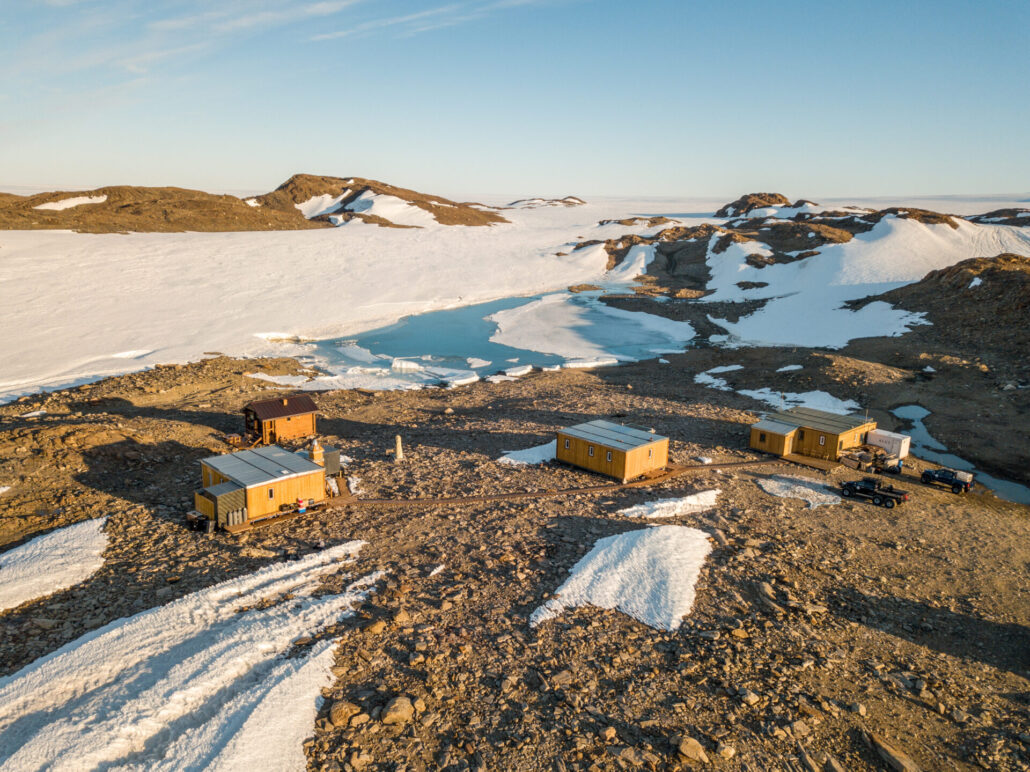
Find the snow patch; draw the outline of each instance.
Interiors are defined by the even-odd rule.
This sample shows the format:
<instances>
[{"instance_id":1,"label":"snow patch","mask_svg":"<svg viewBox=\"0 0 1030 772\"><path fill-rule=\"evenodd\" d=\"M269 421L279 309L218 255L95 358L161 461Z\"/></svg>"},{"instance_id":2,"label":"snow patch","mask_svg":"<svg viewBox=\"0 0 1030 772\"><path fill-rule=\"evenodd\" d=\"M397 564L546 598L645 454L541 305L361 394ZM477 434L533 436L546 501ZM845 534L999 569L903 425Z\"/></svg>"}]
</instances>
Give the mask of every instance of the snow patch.
<instances>
[{"instance_id":1,"label":"snow patch","mask_svg":"<svg viewBox=\"0 0 1030 772\"><path fill-rule=\"evenodd\" d=\"M502 457L497 459L498 463L516 466L538 464L554 460L556 453L556 439L544 444L522 450L504 451Z\"/></svg>"},{"instance_id":2,"label":"snow patch","mask_svg":"<svg viewBox=\"0 0 1030 772\"><path fill-rule=\"evenodd\" d=\"M740 366L727 366L719 368L714 368L695 375L695 383L724 391L735 391L740 394L765 403L777 409L791 407L807 407L846 415L862 409L856 401L839 399L826 392L815 390L801 393L783 392L775 391L766 387L754 390L746 389L734 389L723 379L715 377L711 373L724 372L740 369Z\"/></svg>"},{"instance_id":3,"label":"snow patch","mask_svg":"<svg viewBox=\"0 0 1030 772\"><path fill-rule=\"evenodd\" d=\"M420 227L434 226L438 223L431 213L400 198L384 194L377 194L367 189L358 197L346 205L345 209L350 212L359 213L380 217L396 224Z\"/></svg>"},{"instance_id":4,"label":"snow patch","mask_svg":"<svg viewBox=\"0 0 1030 772\"><path fill-rule=\"evenodd\" d=\"M790 365L787 365L777 369L775 372L781 373L782 372L788 372L795 371L803 369L803 365L794 364Z\"/></svg>"},{"instance_id":5,"label":"snow patch","mask_svg":"<svg viewBox=\"0 0 1030 772\"><path fill-rule=\"evenodd\" d=\"M104 528L107 517L85 521L53 531L0 554L0 611L16 607L28 601L47 596L62 589L82 583L103 566L102 552L106 549L108 538ZM0 487L0 493L10 489Z\"/></svg>"},{"instance_id":6,"label":"snow patch","mask_svg":"<svg viewBox=\"0 0 1030 772\"><path fill-rule=\"evenodd\" d=\"M340 209L342 200L349 194L350 190L346 190L338 196L333 196L329 194L314 196L303 202L295 205L295 208L301 211L305 218L310 219L323 215L334 213Z\"/></svg>"},{"instance_id":7,"label":"snow patch","mask_svg":"<svg viewBox=\"0 0 1030 772\"><path fill-rule=\"evenodd\" d=\"M54 202L45 203L32 208L38 210L60 211L82 205L91 204L99 204L107 201L107 195L102 195L98 196L84 196L68 198Z\"/></svg>"},{"instance_id":8,"label":"snow patch","mask_svg":"<svg viewBox=\"0 0 1030 772\"><path fill-rule=\"evenodd\" d=\"M442 572L446 568L445 564L440 564L435 567L429 572L428 576L431 577L435 576Z\"/></svg>"},{"instance_id":9,"label":"snow patch","mask_svg":"<svg viewBox=\"0 0 1030 772\"><path fill-rule=\"evenodd\" d=\"M700 513L710 509L715 506L717 498L721 491L720 489L712 489L691 494L685 497L673 499L665 499L642 503L625 509L619 510L617 514L632 518L663 518Z\"/></svg>"},{"instance_id":10,"label":"snow patch","mask_svg":"<svg viewBox=\"0 0 1030 772\"><path fill-rule=\"evenodd\" d=\"M22 418L30 418L41 417L47 414L47 410L35 410L37 411L32 411L21 414L17 417Z\"/></svg>"},{"instance_id":11,"label":"snow patch","mask_svg":"<svg viewBox=\"0 0 1030 772\"><path fill-rule=\"evenodd\" d=\"M778 497L800 499L808 502L809 508L814 508L821 505L831 505L840 502L840 497L827 491L826 485L810 478L794 475L778 475L770 478L756 480L757 484L767 493Z\"/></svg>"},{"instance_id":12,"label":"snow patch","mask_svg":"<svg viewBox=\"0 0 1030 772\"><path fill-rule=\"evenodd\" d=\"M695 597L695 586L705 560L711 549L706 534L699 530L682 526L658 526L599 539L589 553L573 566L570 577L559 587L554 596L532 614L530 624L534 626L559 615L568 608L591 605L604 609L616 609L651 627L669 631L678 629L684 616L691 611Z\"/></svg>"},{"instance_id":13,"label":"snow patch","mask_svg":"<svg viewBox=\"0 0 1030 772\"><path fill-rule=\"evenodd\" d=\"M983 284L981 277L977 276L970 283L966 289L972 289L979 286Z\"/></svg>"}]
</instances>

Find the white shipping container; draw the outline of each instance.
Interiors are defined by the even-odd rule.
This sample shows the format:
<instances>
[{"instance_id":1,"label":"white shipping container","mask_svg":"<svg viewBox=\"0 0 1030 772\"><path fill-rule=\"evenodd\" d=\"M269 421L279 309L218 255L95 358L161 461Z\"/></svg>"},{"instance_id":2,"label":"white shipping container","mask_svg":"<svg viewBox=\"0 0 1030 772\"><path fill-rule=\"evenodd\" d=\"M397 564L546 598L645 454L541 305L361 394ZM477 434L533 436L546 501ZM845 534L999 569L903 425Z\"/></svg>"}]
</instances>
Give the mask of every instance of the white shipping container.
<instances>
[{"instance_id":1,"label":"white shipping container","mask_svg":"<svg viewBox=\"0 0 1030 772\"><path fill-rule=\"evenodd\" d=\"M883 448L889 453L896 456L900 459L906 458L909 453L911 440L910 436L878 429L870 431L867 435L867 444Z\"/></svg>"}]
</instances>

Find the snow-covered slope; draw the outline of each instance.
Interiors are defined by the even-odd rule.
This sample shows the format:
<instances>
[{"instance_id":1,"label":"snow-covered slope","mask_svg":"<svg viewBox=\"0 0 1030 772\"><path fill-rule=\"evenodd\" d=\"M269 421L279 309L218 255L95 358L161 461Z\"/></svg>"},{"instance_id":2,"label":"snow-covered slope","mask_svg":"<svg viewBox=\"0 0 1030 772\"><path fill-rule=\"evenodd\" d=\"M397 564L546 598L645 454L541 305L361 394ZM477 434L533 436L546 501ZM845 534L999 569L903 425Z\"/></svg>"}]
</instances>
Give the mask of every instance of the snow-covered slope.
<instances>
[{"instance_id":1,"label":"snow-covered slope","mask_svg":"<svg viewBox=\"0 0 1030 772\"><path fill-rule=\"evenodd\" d=\"M330 641L315 644L298 658L281 657L301 636L310 636L349 613L354 605L363 601L377 574L356 580L340 595L310 596L320 573L357 554L363 542L350 542L289 562L270 565L250 575L226 582L91 632L0 681L0 768L7 770L69 770L104 769L165 770L200 769L237 770L304 770L307 764L301 742L311 734L322 687L329 683L333 654Z\"/></svg>"},{"instance_id":2,"label":"snow-covered slope","mask_svg":"<svg viewBox=\"0 0 1030 772\"><path fill-rule=\"evenodd\" d=\"M712 236L707 261L711 277L707 287L715 292L703 298L705 302L769 299L763 308L735 322L714 319L731 333L727 341L734 345L784 345L840 347L855 337L898 335L923 320L921 315L895 309L883 302L869 303L856 312L842 307L845 302L878 294L921 279L929 271L942 268L972 256L987 256L1007 252L1030 255L1030 230L1006 226L977 225L957 218L957 228L888 215L866 233L858 233L847 243L822 245L814 257L759 267L748 262L748 255L768 255L771 251L756 240L733 244L721 254L713 251L717 236Z\"/></svg>"}]
</instances>

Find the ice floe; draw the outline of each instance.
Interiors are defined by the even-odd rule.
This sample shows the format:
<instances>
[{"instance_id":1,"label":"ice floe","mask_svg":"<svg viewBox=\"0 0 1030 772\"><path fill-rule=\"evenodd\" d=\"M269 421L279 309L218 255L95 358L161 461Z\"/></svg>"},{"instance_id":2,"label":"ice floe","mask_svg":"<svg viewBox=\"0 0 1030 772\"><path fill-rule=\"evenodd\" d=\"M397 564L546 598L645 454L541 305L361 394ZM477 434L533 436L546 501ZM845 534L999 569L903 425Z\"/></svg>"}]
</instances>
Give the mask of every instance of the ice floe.
<instances>
[{"instance_id":1,"label":"ice floe","mask_svg":"<svg viewBox=\"0 0 1030 772\"><path fill-rule=\"evenodd\" d=\"M691 611L695 598L695 586L711 546L705 533L697 529L681 526L667 525L632 531L598 540L590 551L572 567L569 577L546 603L533 612L529 623L534 627L561 614L566 609L588 605L606 609L616 609L651 627L669 631L678 629L684 616Z\"/></svg>"},{"instance_id":2,"label":"ice floe","mask_svg":"<svg viewBox=\"0 0 1030 772\"><path fill-rule=\"evenodd\" d=\"M613 308L595 301L589 296L555 293L517 307L496 313L487 318L497 323L497 332L489 339L494 342L521 349L557 355L575 361L595 361L601 358L627 361L633 358L618 351L636 345L648 345L657 354L660 350L679 351L696 335L689 323L671 320L656 315Z\"/></svg>"}]
</instances>

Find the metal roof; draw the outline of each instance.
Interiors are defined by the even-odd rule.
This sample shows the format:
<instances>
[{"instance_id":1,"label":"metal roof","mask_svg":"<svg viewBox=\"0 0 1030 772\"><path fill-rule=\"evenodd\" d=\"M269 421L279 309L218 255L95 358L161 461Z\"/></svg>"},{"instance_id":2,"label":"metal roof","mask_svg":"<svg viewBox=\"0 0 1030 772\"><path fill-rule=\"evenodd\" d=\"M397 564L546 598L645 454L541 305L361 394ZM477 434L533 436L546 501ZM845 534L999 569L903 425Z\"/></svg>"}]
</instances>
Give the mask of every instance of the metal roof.
<instances>
[{"instance_id":1,"label":"metal roof","mask_svg":"<svg viewBox=\"0 0 1030 772\"><path fill-rule=\"evenodd\" d=\"M317 412L317 407L311 397L305 393L292 396L251 402L244 406L244 410L252 410L261 421L307 414Z\"/></svg>"},{"instance_id":2,"label":"metal roof","mask_svg":"<svg viewBox=\"0 0 1030 772\"><path fill-rule=\"evenodd\" d=\"M875 422L871 419L863 416L843 415L805 407L794 407L783 411L769 414L766 419L801 427L808 428L831 434L841 434Z\"/></svg>"},{"instance_id":3,"label":"metal roof","mask_svg":"<svg viewBox=\"0 0 1030 772\"><path fill-rule=\"evenodd\" d=\"M317 471L324 469L307 458L287 451L274 445L201 459L201 463L213 469L226 478L246 488Z\"/></svg>"},{"instance_id":4,"label":"metal roof","mask_svg":"<svg viewBox=\"0 0 1030 772\"><path fill-rule=\"evenodd\" d=\"M629 450L667 439L668 438L637 428L602 420L596 420L590 422L558 430L562 434L594 442L605 447L622 450Z\"/></svg>"},{"instance_id":5,"label":"metal roof","mask_svg":"<svg viewBox=\"0 0 1030 772\"><path fill-rule=\"evenodd\" d=\"M752 425L750 428L782 435L787 435L795 431L799 428L797 424L790 424L770 418L766 418Z\"/></svg>"},{"instance_id":6,"label":"metal roof","mask_svg":"<svg viewBox=\"0 0 1030 772\"><path fill-rule=\"evenodd\" d=\"M238 484L234 482L225 482L203 489L208 493L217 498L217 497L239 490L243 490L243 488Z\"/></svg>"}]
</instances>

